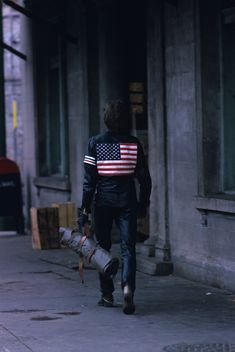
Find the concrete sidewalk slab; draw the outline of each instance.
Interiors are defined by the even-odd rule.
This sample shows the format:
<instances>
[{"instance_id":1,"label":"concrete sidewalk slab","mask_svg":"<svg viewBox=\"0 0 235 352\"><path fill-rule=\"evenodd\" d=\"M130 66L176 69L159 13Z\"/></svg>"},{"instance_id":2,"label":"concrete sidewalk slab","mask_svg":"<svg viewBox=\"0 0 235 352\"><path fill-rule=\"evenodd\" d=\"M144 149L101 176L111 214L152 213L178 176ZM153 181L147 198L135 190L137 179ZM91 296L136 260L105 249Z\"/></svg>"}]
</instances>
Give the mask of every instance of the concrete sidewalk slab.
<instances>
[{"instance_id":1,"label":"concrete sidewalk slab","mask_svg":"<svg viewBox=\"0 0 235 352\"><path fill-rule=\"evenodd\" d=\"M137 289L135 299L137 310L133 316L127 316L122 313L122 293L120 287L120 271L115 280L115 308L105 308L97 306L99 295L97 271L85 269L85 285L81 283L79 275L76 269L78 256L68 249L37 251L31 249L31 236L0 237L0 352L23 352L27 351L40 352L99 352L108 351L139 352L146 351L150 352L175 351L185 352L202 351L211 352L234 351L235 341L235 293L210 287L172 276L162 277L150 276L137 272Z\"/></svg>"}]
</instances>

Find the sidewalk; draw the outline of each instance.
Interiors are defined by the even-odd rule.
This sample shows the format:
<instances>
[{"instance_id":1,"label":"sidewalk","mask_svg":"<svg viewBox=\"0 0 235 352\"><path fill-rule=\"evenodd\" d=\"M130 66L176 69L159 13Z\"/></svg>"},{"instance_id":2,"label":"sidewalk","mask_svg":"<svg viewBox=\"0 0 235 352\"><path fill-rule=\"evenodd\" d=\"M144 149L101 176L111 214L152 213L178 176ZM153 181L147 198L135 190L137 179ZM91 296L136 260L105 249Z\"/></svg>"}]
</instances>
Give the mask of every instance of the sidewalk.
<instances>
[{"instance_id":1,"label":"sidewalk","mask_svg":"<svg viewBox=\"0 0 235 352\"><path fill-rule=\"evenodd\" d=\"M116 305L113 309L96 306L99 296L97 272L91 269L85 269L85 285L81 284L79 275L76 269L78 260L77 255L68 249L37 251L31 250L31 236L0 236L0 352L118 352L161 352L165 351L172 352L178 351L183 352L203 351L210 352L235 351L235 293L210 287L173 276L164 277L150 276L141 273L137 273L136 312L133 316L127 316L122 313L122 294L120 288L120 272L117 276L115 296Z\"/></svg>"}]
</instances>

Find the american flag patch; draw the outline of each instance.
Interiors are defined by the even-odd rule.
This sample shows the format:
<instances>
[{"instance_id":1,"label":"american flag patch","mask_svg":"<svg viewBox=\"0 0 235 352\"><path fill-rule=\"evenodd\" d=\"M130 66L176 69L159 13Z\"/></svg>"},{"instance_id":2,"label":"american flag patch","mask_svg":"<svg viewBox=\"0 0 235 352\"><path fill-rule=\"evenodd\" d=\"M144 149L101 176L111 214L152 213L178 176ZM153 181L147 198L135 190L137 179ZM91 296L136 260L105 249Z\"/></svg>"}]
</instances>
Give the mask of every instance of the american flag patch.
<instances>
[{"instance_id":1,"label":"american flag patch","mask_svg":"<svg viewBox=\"0 0 235 352\"><path fill-rule=\"evenodd\" d=\"M84 163L86 163L92 165L96 165L96 161L95 158L87 155L85 155L84 159Z\"/></svg>"},{"instance_id":2,"label":"american flag patch","mask_svg":"<svg viewBox=\"0 0 235 352\"><path fill-rule=\"evenodd\" d=\"M101 143L96 145L97 153L97 168L99 175L106 176L116 176L129 175L134 174L135 169L137 161L137 144L133 143Z\"/></svg>"}]
</instances>

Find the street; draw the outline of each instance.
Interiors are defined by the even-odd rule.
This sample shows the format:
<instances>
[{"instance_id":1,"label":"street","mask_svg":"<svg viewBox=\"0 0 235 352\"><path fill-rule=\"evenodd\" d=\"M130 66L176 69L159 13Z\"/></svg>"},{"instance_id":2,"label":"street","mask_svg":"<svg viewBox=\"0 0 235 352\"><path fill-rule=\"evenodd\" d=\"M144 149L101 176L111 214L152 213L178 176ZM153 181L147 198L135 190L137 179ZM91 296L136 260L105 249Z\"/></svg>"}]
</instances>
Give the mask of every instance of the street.
<instances>
[{"instance_id":1,"label":"street","mask_svg":"<svg viewBox=\"0 0 235 352\"><path fill-rule=\"evenodd\" d=\"M115 297L115 307L111 308L98 307L97 302L100 295L98 287L97 272L90 268L84 268L85 284L82 284L77 270L78 256L68 249L37 251L31 249L31 236L0 236L0 352L93 352L120 351L126 352L197 351L235 351L235 293L192 282L172 275L167 277L151 276L137 272L137 289L135 299L137 309L135 314L131 316L124 315L122 311L122 293L120 287L120 269L115 281L116 286Z\"/></svg>"}]
</instances>

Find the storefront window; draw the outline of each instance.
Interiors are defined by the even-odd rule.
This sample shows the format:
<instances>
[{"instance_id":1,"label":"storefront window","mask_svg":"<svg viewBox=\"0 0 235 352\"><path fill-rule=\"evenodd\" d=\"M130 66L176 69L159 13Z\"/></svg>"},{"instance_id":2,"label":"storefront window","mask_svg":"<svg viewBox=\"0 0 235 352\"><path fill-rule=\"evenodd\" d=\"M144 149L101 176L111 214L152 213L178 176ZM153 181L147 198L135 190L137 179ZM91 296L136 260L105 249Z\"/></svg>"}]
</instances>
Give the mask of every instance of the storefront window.
<instances>
[{"instance_id":1,"label":"storefront window","mask_svg":"<svg viewBox=\"0 0 235 352\"><path fill-rule=\"evenodd\" d=\"M60 32L63 27L64 15L62 10L63 2L59 1L61 6L52 6L47 9L48 13L42 15L48 23L52 22L52 25L43 25L39 22L34 23L34 54L36 71L35 74L35 85L37 100L38 130L38 156L39 164L38 166L39 176L66 176L68 173L67 139L66 86L66 50L64 38L60 36Z\"/></svg>"},{"instance_id":2,"label":"storefront window","mask_svg":"<svg viewBox=\"0 0 235 352\"><path fill-rule=\"evenodd\" d=\"M222 133L222 156L223 164L222 166L223 188L225 192L235 192L235 64L234 66L235 58L235 1L223 1L222 11L221 32L221 75L222 97L222 112L223 116Z\"/></svg>"},{"instance_id":3,"label":"storefront window","mask_svg":"<svg viewBox=\"0 0 235 352\"><path fill-rule=\"evenodd\" d=\"M203 180L202 193L206 195L235 196L235 64L235 0L210 0L200 2L200 22L201 38L200 47L201 51L200 56L201 107L202 117L201 131L202 135L202 153L203 157L202 168Z\"/></svg>"}]
</instances>

